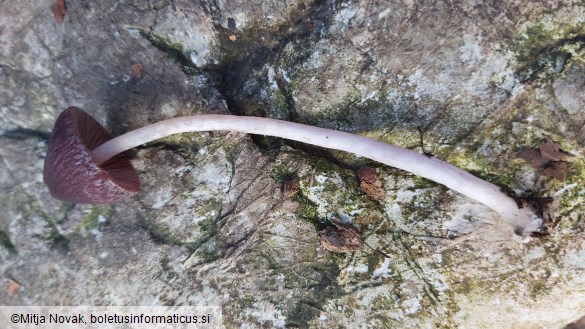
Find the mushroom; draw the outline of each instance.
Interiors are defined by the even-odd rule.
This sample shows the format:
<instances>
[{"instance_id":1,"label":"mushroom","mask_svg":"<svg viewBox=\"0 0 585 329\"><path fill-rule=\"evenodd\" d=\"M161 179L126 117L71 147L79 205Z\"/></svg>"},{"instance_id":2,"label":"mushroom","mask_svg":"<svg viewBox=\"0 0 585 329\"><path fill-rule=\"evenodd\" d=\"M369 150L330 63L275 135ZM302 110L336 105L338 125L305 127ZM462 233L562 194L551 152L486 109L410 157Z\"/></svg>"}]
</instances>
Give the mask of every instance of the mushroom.
<instances>
[{"instance_id":1,"label":"mushroom","mask_svg":"<svg viewBox=\"0 0 585 329\"><path fill-rule=\"evenodd\" d=\"M44 170L44 180L53 196L63 201L82 203L113 203L118 202L138 192L140 187L139 180L128 159L123 156L123 152L145 143L174 134L199 131L235 131L245 133L279 137L327 148L350 152L440 183L493 209L504 219L514 227L518 234L527 234L538 231L543 221L528 208L520 208L515 200L502 191L499 187L472 175L464 170L435 158L368 138L344 132L267 118L223 115L202 115L179 117L158 122L132 131L112 139L105 129L88 114L75 107L70 107L61 114L56 122L49 145Z\"/></svg>"},{"instance_id":2,"label":"mushroom","mask_svg":"<svg viewBox=\"0 0 585 329\"><path fill-rule=\"evenodd\" d=\"M76 203L105 204L118 202L140 191L140 182L137 174L129 159L122 154L113 156L106 161L96 162L92 155L92 150L98 146L111 139L110 134L90 115L76 107L70 107L61 113L56 122L51 135L44 166L44 180L54 198L64 201Z\"/></svg>"}]
</instances>

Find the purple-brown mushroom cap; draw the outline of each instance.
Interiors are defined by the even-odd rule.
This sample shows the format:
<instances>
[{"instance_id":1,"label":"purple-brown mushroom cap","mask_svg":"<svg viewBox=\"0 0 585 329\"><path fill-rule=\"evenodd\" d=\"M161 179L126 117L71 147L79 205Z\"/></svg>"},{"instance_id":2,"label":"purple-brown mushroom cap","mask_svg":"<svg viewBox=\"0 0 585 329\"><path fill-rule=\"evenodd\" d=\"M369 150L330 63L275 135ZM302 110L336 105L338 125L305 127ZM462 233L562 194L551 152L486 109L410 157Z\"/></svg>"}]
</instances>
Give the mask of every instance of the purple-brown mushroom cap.
<instances>
[{"instance_id":1,"label":"purple-brown mushroom cap","mask_svg":"<svg viewBox=\"0 0 585 329\"><path fill-rule=\"evenodd\" d=\"M47 152L44 167L44 181L53 197L66 202L94 204L106 204L119 202L137 193L140 189L140 182L137 174L130 162L124 155L119 155L100 165L95 164L90 151L112 138L110 134L91 116L77 107L68 107L58 118L53 129Z\"/></svg>"}]
</instances>

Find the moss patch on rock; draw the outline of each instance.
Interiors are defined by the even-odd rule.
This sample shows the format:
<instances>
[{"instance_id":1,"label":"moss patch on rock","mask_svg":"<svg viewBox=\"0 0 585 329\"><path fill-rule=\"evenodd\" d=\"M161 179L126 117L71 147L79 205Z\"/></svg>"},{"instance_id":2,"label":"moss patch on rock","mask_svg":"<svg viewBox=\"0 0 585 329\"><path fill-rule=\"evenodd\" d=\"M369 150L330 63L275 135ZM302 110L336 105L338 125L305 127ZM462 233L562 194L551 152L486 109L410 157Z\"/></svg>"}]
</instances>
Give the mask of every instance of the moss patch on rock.
<instances>
[{"instance_id":1,"label":"moss patch on rock","mask_svg":"<svg viewBox=\"0 0 585 329\"><path fill-rule=\"evenodd\" d=\"M516 58L519 64L516 74L524 82L539 78L544 78L549 77L562 71L565 67L568 60L583 60L585 52L585 24L573 25L569 23L556 21L551 24L540 23L527 27L524 33L515 40L512 50L516 53Z\"/></svg>"}]
</instances>

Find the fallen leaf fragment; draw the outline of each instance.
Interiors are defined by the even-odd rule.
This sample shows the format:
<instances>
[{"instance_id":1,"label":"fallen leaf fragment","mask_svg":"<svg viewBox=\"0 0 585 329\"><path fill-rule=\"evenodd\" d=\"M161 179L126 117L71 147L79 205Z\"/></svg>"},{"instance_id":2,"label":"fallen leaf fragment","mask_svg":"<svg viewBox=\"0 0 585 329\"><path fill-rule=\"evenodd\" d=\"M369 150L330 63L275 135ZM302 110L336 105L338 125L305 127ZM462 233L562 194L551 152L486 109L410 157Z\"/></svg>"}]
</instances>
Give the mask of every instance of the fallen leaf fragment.
<instances>
[{"instance_id":1,"label":"fallen leaf fragment","mask_svg":"<svg viewBox=\"0 0 585 329\"><path fill-rule=\"evenodd\" d=\"M283 191L285 196L289 198L293 197L295 195L299 192L300 188L299 182L299 178L296 174L285 181L283 185Z\"/></svg>"},{"instance_id":2,"label":"fallen leaf fragment","mask_svg":"<svg viewBox=\"0 0 585 329\"><path fill-rule=\"evenodd\" d=\"M543 175L550 176L557 179L562 180L565 178L570 169L570 163L562 161L553 161L548 163L547 163L543 169L542 168L541 172Z\"/></svg>"},{"instance_id":3,"label":"fallen leaf fragment","mask_svg":"<svg viewBox=\"0 0 585 329\"><path fill-rule=\"evenodd\" d=\"M541 151L538 149L529 149L520 152L516 155L520 158L524 160L537 170L543 167L550 160L548 160L542 156Z\"/></svg>"},{"instance_id":4,"label":"fallen leaf fragment","mask_svg":"<svg viewBox=\"0 0 585 329\"><path fill-rule=\"evenodd\" d=\"M53 4L52 4L50 8L54 15L55 19L59 24L63 22L66 11L65 1L63 0L55 0L57 1Z\"/></svg>"},{"instance_id":5,"label":"fallen leaf fragment","mask_svg":"<svg viewBox=\"0 0 585 329\"><path fill-rule=\"evenodd\" d=\"M332 219L333 226L330 226L319 232L319 240L321 247L331 252L338 253L345 253L352 252L363 249L364 245L364 242L356 228L352 225L348 223L343 223L336 219Z\"/></svg>"},{"instance_id":6,"label":"fallen leaf fragment","mask_svg":"<svg viewBox=\"0 0 585 329\"><path fill-rule=\"evenodd\" d=\"M131 71L130 73L133 78L137 79L141 79L143 76L143 68L142 64L138 63L131 65Z\"/></svg>"},{"instance_id":7,"label":"fallen leaf fragment","mask_svg":"<svg viewBox=\"0 0 585 329\"><path fill-rule=\"evenodd\" d=\"M545 136L546 142L540 145L539 149L543 157L552 160L556 161L573 162L574 157L570 154L560 149L560 147L549 138Z\"/></svg>"},{"instance_id":8,"label":"fallen leaf fragment","mask_svg":"<svg viewBox=\"0 0 585 329\"><path fill-rule=\"evenodd\" d=\"M550 138L546 137L544 142L537 148L524 150L518 153L516 156L524 160L528 163L535 169L543 175L552 177L561 180L565 178L571 168L574 156L560 149L559 145L552 141Z\"/></svg>"},{"instance_id":9,"label":"fallen leaf fragment","mask_svg":"<svg viewBox=\"0 0 585 329\"><path fill-rule=\"evenodd\" d=\"M6 292L9 298L13 297L16 293L17 294L21 287L21 286L19 283L12 279L8 279L7 288L6 287Z\"/></svg>"},{"instance_id":10,"label":"fallen leaf fragment","mask_svg":"<svg viewBox=\"0 0 585 329\"><path fill-rule=\"evenodd\" d=\"M386 192L383 186L383 182L378 177L376 168L365 166L358 173L358 177L360 181L360 187L362 191L372 198L376 200L383 200L386 196Z\"/></svg>"}]
</instances>

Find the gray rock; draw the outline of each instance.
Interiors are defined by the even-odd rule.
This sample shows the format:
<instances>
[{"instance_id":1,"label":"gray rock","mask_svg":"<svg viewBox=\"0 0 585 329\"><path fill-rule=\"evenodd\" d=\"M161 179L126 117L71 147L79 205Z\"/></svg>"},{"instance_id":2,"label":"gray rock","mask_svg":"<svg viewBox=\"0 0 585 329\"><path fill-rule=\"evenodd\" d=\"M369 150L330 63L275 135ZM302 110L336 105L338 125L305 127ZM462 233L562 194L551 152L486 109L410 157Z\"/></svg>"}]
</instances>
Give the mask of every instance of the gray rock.
<instances>
[{"instance_id":1,"label":"gray rock","mask_svg":"<svg viewBox=\"0 0 585 329\"><path fill-rule=\"evenodd\" d=\"M585 282L583 126L584 5L570 1L512 3L399 1L392 3L365 0L350 2L326 1L103 1L67 1L65 20L59 25L50 10L52 1L7 1L0 3L0 231L0 271L3 283L13 279L22 286L16 294L0 289L0 305L222 305L225 327L317 327L510 328L560 327L584 315ZM50 196L41 175L49 132L58 113L72 104L90 112L115 135L170 117L203 113L265 116L353 132L439 157L522 196L553 196L548 237L519 238L494 212L448 189L404 172L346 154L267 137L221 132L175 135L138 148L133 156L144 190L126 203L104 206L63 204ZM576 157L565 180L549 179L515 156L518 151L537 147L547 136ZM333 254L319 248L317 233L334 218L357 226L369 248L346 254ZM378 202L361 191L356 172L365 164L376 167L387 196ZM293 177L298 178L298 188L291 192L285 185Z\"/></svg>"}]
</instances>

